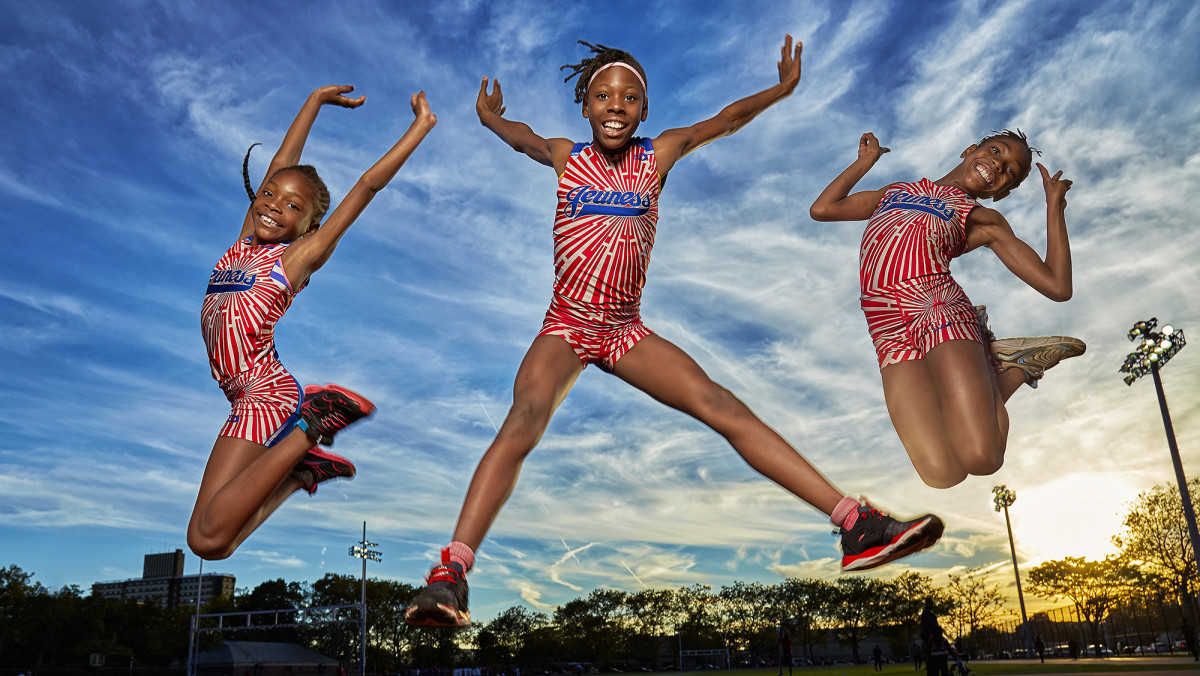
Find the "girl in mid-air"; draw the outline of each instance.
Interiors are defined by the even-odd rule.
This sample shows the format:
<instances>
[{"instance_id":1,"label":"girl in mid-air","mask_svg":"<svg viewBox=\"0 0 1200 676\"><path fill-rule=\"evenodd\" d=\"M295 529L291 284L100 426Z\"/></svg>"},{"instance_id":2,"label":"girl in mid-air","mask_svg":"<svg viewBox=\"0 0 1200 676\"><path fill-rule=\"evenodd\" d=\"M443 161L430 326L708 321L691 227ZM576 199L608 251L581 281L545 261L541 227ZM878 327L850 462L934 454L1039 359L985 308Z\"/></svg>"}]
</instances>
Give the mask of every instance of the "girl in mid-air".
<instances>
[{"instance_id":1,"label":"girl in mid-air","mask_svg":"<svg viewBox=\"0 0 1200 676\"><path fill-rule=\"evenodd\" d=\"M501 117L505 109L498 81L490 93L484 77L476 103L480 121L514 149L551 168L559 176L554 226L555 280L552 304L516 375L512 408L473 476L452 538L405 617L411 625L464 626L470 623L465 575L472 567L474 554L515 484L522 462L538 442L554 411L585 367L593 363L665 404L697 418L725 437L749 465L829 516L841 530L844 570L871 568L930 546L941 536L942 522L931 514L906 523L895 520L837 490L784 439L755 416L741 401L715 382L681 349L647 329L640 319L640 300L654 237L660 189L676 161L706 143L739 130L762 111L791 94L801 77L800 45L787 36L778 65L779 84L731 104L714 117L688 127L666 130L653 140L636 136L639 124L647 118L647 80L643 67L626 51L586 44L594 55L573 66L567 80L578 75L574 97L591 129L591 142L576 143L564 138L541 138L525 124Z\"/></svg>"},{"instance_id":2,"label":"girl in mid-air","mask_svg":"<svg viewBox=\"0 0 1200 676\"><path fill-rule=\"evenodd\" d=\"M356 468L347 460L315 445L331 445L335 434L354 421L373 412L375 406L362 396L333 384L301 388L277 358L273 338L274 326L315 271L324 266L344 233L379 191L387 185L436 122L422 91L410 98L415 119L401 139L360 179L323 224L321 219L329 208L329 192L311 165L297 165L309 132L322 105L332 104L356 109L366 98L348 99L351 86L326 86L313 91L292 123L257 192L252 191L248 173L244 179L251 202L237 240L220 259L211 275L200 315L212 373L233 407L212 448L187 530L188 546L204 559L224 559L290 495L300 489L314 494L318 483L334 477L353 477Z\"/></svg>"},{"instance_id":3,"label":"girl in mid-air","mask_svg":"<svg viewBox=\"0 0 1200 676\"><path fill-rule=\"evenodd\" d=\"M1063 302L1072 296L1071 258L1065 222L1066 194L1072 183L1038 163L1047 201L1047 247L1044 259L1017 236L1000 212L977 204L980 199L1002 200L1027 177L1033 166L1033 150L1022 133L1007 131L992 134L963 151L960 163L941 179L892 184L877 190L850 192L886 151L871 132L860 138L858 158L819 195L809 212L816 221L869 220L860 249L860 301L878 357L886 404L895 428L921 478L930 486L947 489L969 475L991 475L1002 466L1009 425L1004 404L1024 382L1035 387L1047 368L1086 350L1083 341L1065 336L992 340L982 305L975 308L949 273L950 259L986 245L1019 278L1050 299Z\"/></svg>"}]
</instances>

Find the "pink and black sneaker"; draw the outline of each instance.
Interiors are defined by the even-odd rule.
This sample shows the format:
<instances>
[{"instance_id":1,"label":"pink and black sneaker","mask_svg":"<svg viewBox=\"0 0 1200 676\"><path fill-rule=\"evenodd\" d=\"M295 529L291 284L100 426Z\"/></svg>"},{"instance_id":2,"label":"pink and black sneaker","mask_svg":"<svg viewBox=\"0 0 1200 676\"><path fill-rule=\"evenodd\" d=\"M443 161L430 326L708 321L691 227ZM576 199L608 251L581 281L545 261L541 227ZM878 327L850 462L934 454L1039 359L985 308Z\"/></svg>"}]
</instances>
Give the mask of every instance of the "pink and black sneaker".
<instances>
[{"instance_id":1,"label":"pink and black sneaker","mask_svg":"<svg viewBox=\"0 0 1200 676\"><path fill-rule=\"evenodd\" d=\"M324 481L340 477L349 478L355 476L356 470L355 465L345 458L314 446L305 456L297 466L293 473L305 480L304 472L310 472L313 479L311 485L306 484L304 488L310 495L315 494L318 484Z\"/></svg>"},{"instance_id":2,"label":"pink and black sneaker","mask_svg":"<svg viewBox=\"0 0 1200 676\"><path fill-rule=\"evenodd\" d=\"M449 560L448 550L442 549L442 563L434 566L426 578L427 586L415 596L405 615L405 622L410 625L419 626L448 627L465 627L471 624L470 614L468 608L468 587L463 568L460 564Z\"/></svg>"},{"instance_id":3,"label":"pink and black sneaker","mask_svg":"<svg viewBox=\"0 0 1200 676\"><path fill-rule=\"evenodd\" d=\"M301 421L296 425L312 439L322 445L328 446L333 444L334 435L354 422L373 413L376 405L364 397L350 390L334 384L327 384L323 386L310 385L305 388L305 396L300 408Z\"/></svg>"},{"instance_id":4,"label":"pink and black sneaker","mask_svg":"<svg viewBox=\"0 0 1200 676\"><path fill-rule=\"evenodd\" d=\"M843 571L864 570L877 567L927 548L936 543L944 531L944 525L937 516L929 514L910 521L899 521L866 504L858 506L853 526L849 529L841 528L836 534L840 535L843 556L841 566Z\"/></svg>"}]
</instances>

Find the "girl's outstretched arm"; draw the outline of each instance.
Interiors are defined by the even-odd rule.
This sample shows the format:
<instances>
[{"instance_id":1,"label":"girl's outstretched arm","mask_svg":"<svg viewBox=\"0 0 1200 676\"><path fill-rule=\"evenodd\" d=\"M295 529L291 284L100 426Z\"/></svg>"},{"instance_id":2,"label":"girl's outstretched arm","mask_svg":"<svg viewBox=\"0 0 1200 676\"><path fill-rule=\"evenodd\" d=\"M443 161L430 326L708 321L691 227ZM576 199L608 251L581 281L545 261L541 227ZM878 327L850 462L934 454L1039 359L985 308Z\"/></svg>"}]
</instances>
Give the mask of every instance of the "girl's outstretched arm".
<instances>
[{"instance_id":1,"label":"girl's outstretched arm","mask_svg":"<svg viewBox=\"0 0 1200 676\"><path fill-rule=\"evenodd\" d=\"M1073 294L1071 257L1065 221L1066 195L1072 184L1071 180L1061 179L1061 170L1052 176L1042 164L1037 163L1042 175L1047 204L1047 247L1044 261L1027 243L1018 238L1004 217L995 210L981 207L974 209L968 217L968 248L983 245L989 247L1012 273L1048 298L1059 302L1069 300Z\"/></svg>"},{"instance_id":2,"label":"girl's outstretched arm","mask_svg":"<svg viewBox=\"0 0 1200 676\"><path fill-rule=\"evenodd\" d=\"M361 177L342 201L319 228L311 229L287 249L282 258L289 281L296 289L327 261L342 236L379 191L387 185L436 123L436 117L431 111L423 91L411 96L410 101L415 118L409 128L394 146Z\"/></svg>"},{"instance_id":3,"label":"girl's outstretched arm","mask_svg":"<svg viewBox=\"0 0 1200 676\"><path fill-rule=\"evenodd\" d=\"M331 104L349 108L356 108L365 102L365 95L352 100L344 95L352 91L354 86L344 85L329 85L314 90L303 105L287 131L278 151L272 159L264 179L260 183L259 192L262 188L262 184L280 169L298 164L308 135L322 105ZM249 236L253 231L252 214L248 208L239 240Z\"/></svg>"},{"instance_id":4,"label":"girl's outstretched arm","mask_svg":"<svg viewBox=\"0 0 1200 676\"><path fill-rule=\"evenodd\" d=\"M889 148L881 146L872 132L866 132L860 139L857 159L825 188L810 208L810 217L816 221L844 221L865 220L870 218L883 196L885 189L849 194L854 187L877 162L883 153L891 152Z\"/></svg>"},{"instance_id":5,"label":"girl's outstretched arm","mask_svg":"<svg viewBox=\"0 0 1200 676\"><path fill-rule=\"evenodd\" d=\"M665 176L677 160L694 150L720 137L729 135L739 130L764 110L791 94L800 80L802 43L797 41L793 50L793 37L787 34L781 50L781 58L777 63L779 84L728 105L715 116L687 127L667 130L661 133L653 142L659 174Z\"/></svg>"},{"instance_id":6,"label":"girl's outstretched arm","mask_svg":"<svg viewBox=\"0 0 1200 676\"><path fill-rule=\"evenodd\" d=\"M489 94L487 90L489 79L484 76L478 96L476 108L481 124L489 129L515 150L544 165L553 167L558 175L564 171L572 144L568 139L561 138L546 139L534 132L527 124L506 119L501 116L505 111L500 84L498 80L493 81L493 91Z\"/></svg>"}]
</instances>

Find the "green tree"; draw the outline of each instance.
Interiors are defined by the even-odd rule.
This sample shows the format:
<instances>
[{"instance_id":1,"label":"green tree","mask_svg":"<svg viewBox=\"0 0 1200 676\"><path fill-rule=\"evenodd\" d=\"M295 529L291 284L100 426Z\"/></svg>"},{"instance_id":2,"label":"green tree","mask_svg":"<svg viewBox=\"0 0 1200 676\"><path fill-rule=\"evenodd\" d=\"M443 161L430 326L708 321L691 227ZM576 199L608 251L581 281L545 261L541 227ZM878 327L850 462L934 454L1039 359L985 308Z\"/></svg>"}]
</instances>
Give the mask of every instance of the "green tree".
<instances>
[{"instance_id":1,"label":"green tree","mask_svg":"<svg viewBox=\"0 0 1200 676\"><path fill-rule=\"evenodd\" d=\"M774 628L778 618L770 610L773 599L773 588L756 582L746 583L738 581L730 585L724 586L716 596L717 613L721 620L728 646L737 654L743 654L755 660L773 647ZM764 642L764 637L771 639Z\"/></svg>"},{"instance_id":2,"label":"green tree","mask_svg":"<svg viewBox=\"0 0 1200 676\"><path fill-rule=\"evenodd\" d=\"M773 606L775 613L783 622L787 622L792 640L800 643L802 648L799 652L810 660L814 658L812 646L823 639L819 626L825 619L830 617L830 605L835 593L832 583L817 579L805 579L789 578L773 587L775 600Z\"/></svg>"},{"instance_id":3,"label":"green tree","mask_svg":"<svg viewBox=\"0 0 1200 676\"><path fill-rule=\"evenodd\" d=\"M533 612L521 606L513 606L503 612L480 629L476 639L477 648L476 661L481 664L485 664L498 671L507 671L516 666L530 666L543 661L545 646L539 644L544 637L539 631L548 625L547 615Z\"/></svg>"},{"instance_id":4,"label":"green tree","mask_svg":"<svg viewBox=\"0 0 1200 676\"><path fill-rule=\"evenodd\" d=\"M1181 497L1177 486L1166 483L1156 485L1139 495L1130 508L1123 521L1124 531L1111 539L1126 559L1139 564L1169 579L1182 605L1194 609L1196 594L1200 591L1196 560L1183 511ZM1194 510L1200 511L1200 478L1193 478L1187 483ZM1193 617L1193 625L1200 624L1200 618Z\"/></svg>"},{"instance_id":5,"label":"green tree","mask_svg":"<svg viewBox=\"0 0 1200 676\"><path fill-rule=\"evenodd\" d=\"M1048 561L1030 570L1028 578L1028 589L1036 595L1052 600L1062 597L1072 601L1080 616L1089 624L1095 646L1100 644L1098 628L1109 612L1130 589L1136 587L1140 578L1138 570L1116 557L1110 556L1101 561L1088 561L1081 557L1067 557L1061 560Z\"/></svg>"},{"instance_id":6,"label":"green tree","mask_svg":"<svg viewBox=\"0 0 1200 676\"><path fill-rule=\"evenodd\" d=\"M991 625L1003 609L1004 601L999 584L989 585L989 576L979 568L969 569L962 575L950 574L946 591L952 603L948 616L951 625L956 636L961 638L974 637L981 628Z\"/></svg>"},{"instance_id":7,"label":"green tree","mask_svg":"<svg viewBox=\"0 0 1200 676\"><path fill-rule=\"evenodd\" d=\"M859 646L860 642L869 632L876 631L883 625L889 613L888 608L895 600L892 587L879 579L857 576L838 578L833 585L834 593L829 606L829 617L835 625L835 633L840 643L850 645L855 663L860 663Z\"/></svg>"}]
</instances>

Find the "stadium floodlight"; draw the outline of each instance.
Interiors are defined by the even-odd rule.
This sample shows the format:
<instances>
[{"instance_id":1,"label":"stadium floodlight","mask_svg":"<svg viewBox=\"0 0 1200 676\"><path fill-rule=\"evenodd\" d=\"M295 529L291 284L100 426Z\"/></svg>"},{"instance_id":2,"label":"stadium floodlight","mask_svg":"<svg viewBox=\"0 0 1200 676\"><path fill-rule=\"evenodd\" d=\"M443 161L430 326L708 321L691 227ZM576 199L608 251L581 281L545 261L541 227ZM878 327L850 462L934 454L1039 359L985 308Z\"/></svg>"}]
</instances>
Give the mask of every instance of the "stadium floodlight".
<instances>
[{"instance_id":1,"label":"stadium floodlight","mask_svg":"<svg viewBox=\"0 0 1200 676\"><path fill-rule=\"evenodd\" d=\"M360 619L361 623L360 628L361 633L360 642L360 676L366 676L366 653L367 627L366 623L367 609L365 596L366 564L368 560L377 562L381 562L382 552L371 548L378 547L378 543L371 542L366 539L366 521L363 521L363 539L349 548L349 555L362 560Z\"/></svg>"},{"instance_id":2,"label":"stadium floodlight","mask_svg":"<svg viewBox=\"0 0 1200 676\"><path fill-rule=\"evenodd\" d=\"M1033 643L1025 607L1017 560L1008 507L1015 503L1016 493L1010 490L1004 485L993 486L992 490L994 497L994 507L996 512L1003 511L1006 521L1006 525L1012 560L1021 615L1025 642L1026 656L1030 658L1033 654Z\"/></svg>"},{"instance_id":3,"label":"stadium floodlight","mask_svg":"<svg viewBox=\"0 0 1200 676\"><path fill-rule=\"evenodd\" d=\"M1137 322L1127 334L1128 339L1137 344L1134 351L1127 356L1119 371L1127 374L1123 380L1128 385L1147 373L1151 374L1154 382L1182 504L1183 512L1188 529L1194 556L1200 561L1200 535L1170 416L1159 371L1187 344L1183 331L1168 324L1156 332L1157 318L1147 320Z\"/></svg>"}]
</instances>

